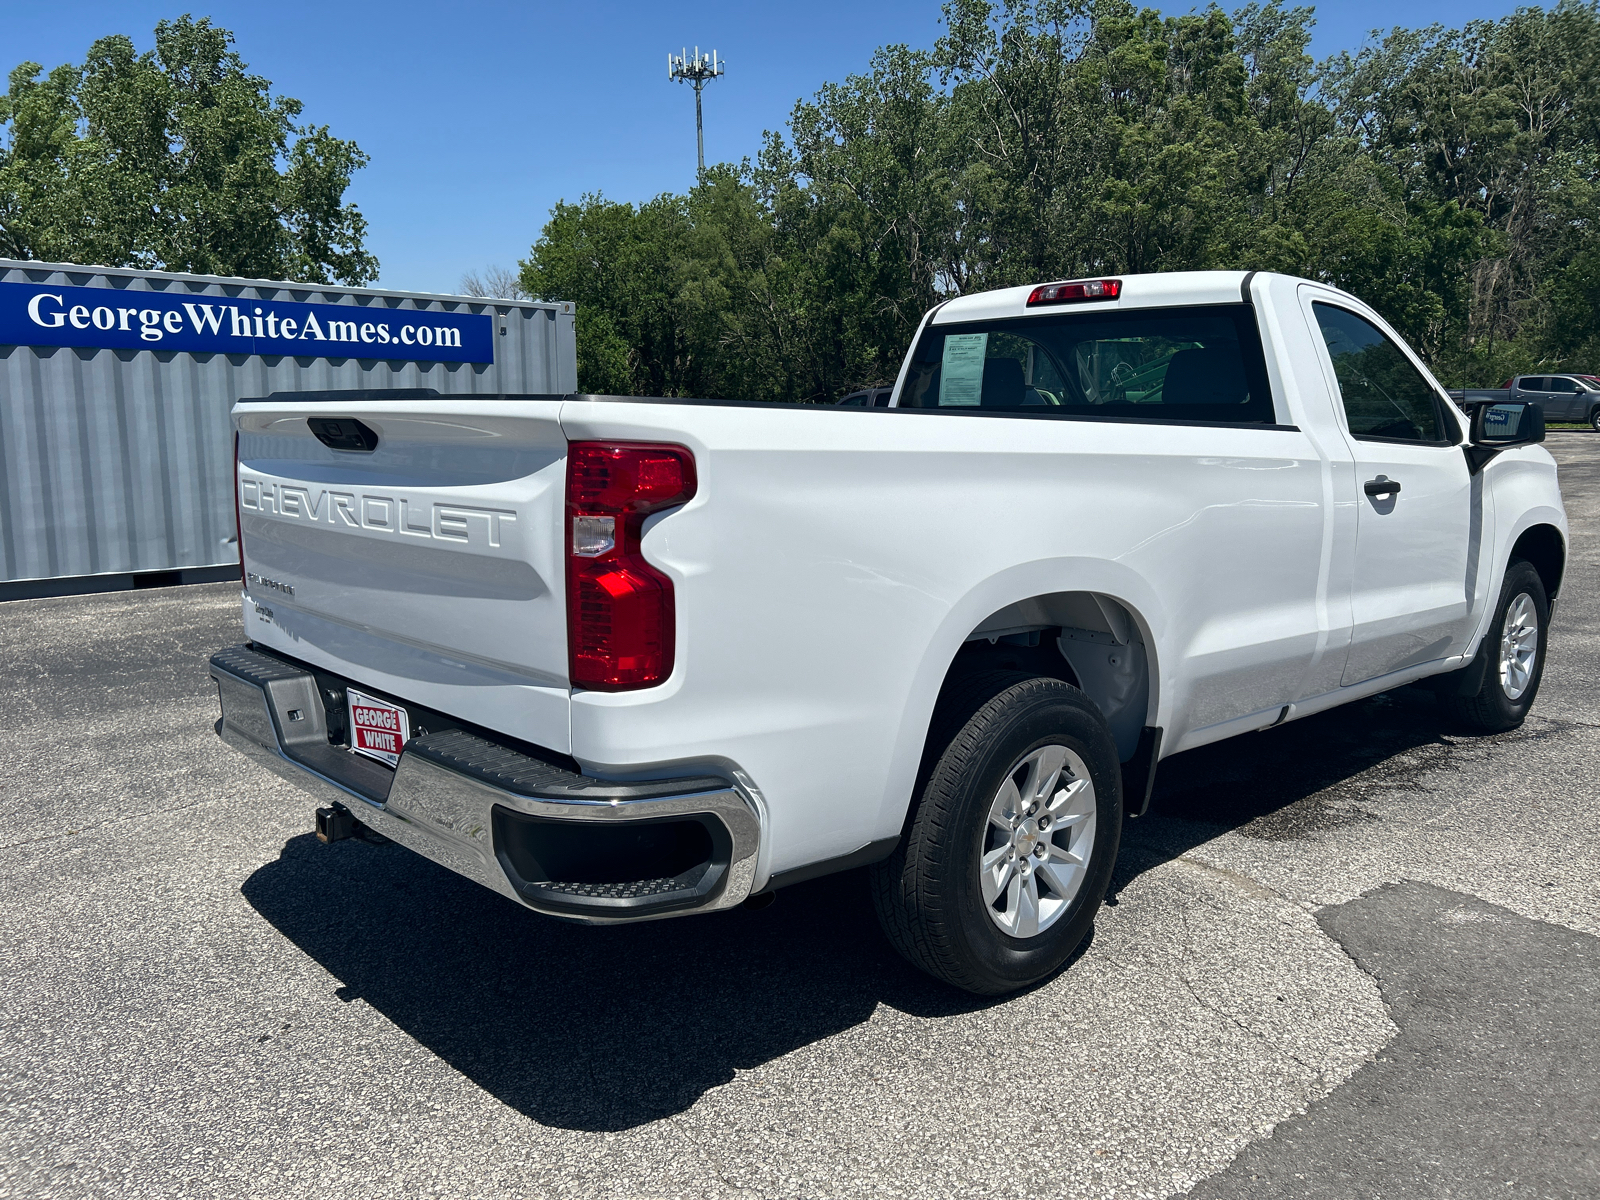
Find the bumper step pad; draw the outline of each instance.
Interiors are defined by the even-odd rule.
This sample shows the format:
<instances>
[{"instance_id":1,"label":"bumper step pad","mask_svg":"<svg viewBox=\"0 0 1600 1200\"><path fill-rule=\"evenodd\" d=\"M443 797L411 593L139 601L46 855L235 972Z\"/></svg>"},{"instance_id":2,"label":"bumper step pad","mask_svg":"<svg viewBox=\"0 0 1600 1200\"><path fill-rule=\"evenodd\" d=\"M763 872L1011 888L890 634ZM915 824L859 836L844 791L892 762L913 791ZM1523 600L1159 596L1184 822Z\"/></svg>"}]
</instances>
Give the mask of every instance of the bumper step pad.
<instances>
[{"instance_id":1,"label":"bumper step pad","mask_svg":"<svg viewBox=\"0 0 1600 1200\"><path fill-rule=\"evenodd\" d=\"M459 729L452 729L416 738L407 744L406 752L511 794L558 801L628 802L701 792L726 791L728 784L722 779L709 776L640 782L609 782L588 777Z\"/></svg>"},{"instance_id":2,"label":"bumper step pad","mask_svg":"<svg viewBox=\"0 0 1600 1200\"><path fill-rule=\"evenodd\" d=\"M659 879L609 883L578 883L546 882L540 885L543 890L567 895L599 899L623 900L676 894L687 890L693 886L693 882L675 877Z\"/></svg>"}]
</instances>

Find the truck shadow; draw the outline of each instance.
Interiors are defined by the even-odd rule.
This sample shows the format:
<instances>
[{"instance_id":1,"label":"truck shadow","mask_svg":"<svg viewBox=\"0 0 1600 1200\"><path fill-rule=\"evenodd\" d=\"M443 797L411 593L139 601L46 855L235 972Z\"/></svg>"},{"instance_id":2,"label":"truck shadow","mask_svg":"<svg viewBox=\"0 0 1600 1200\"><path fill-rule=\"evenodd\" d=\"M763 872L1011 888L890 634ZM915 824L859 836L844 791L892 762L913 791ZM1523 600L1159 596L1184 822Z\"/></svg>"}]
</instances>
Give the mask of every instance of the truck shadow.
<instances>
[{"instance_id":1,"label":"truck shadow","mask_svg":"<svg viewBox=\"0 0 1600 1200\"><path fill-rule=\"evenodd\" d=\"M513 1109L544 1125L589 1131L623 1130L685 1111L704 1093L763 1063L865 1023L880 1003L930 1018L970 1011L994 1002L939 985L901 961L880 935L862 870L797 886L769 908L621 927L583 927L539 916L396 845L373 846L353 839L325 847L309 833L287 841L279 858L256 869L241 892L261 915L341 982L337 998L364 1001L426 1048Z\"/></svg>"},{"instance_id":2,"label":"truck shadow","mask_svg":"<svg viewBox=\"0 0 1600 1200\"><path fill-rule=\"evenodd\" d=\"M1148 815L1126 824L1111 898L1138 875L1230 830L1264 841L1305 840L1336 828L1378 820L1363 801L1382 792L1409 789L1426 773L1444 764L1455 744L1446 717L1431 693L1419 688L1404 688L1284 725L1178 754L1161 762Z\"/></svg>"},{"instance_id":3,"label":"truck shadow","mask_svg":"<svg viewBox=\"0 0 1600 1200\"><path fill-rule=\"evenodd\" d=\"M590 1131L620 1131L687 1110L702 1094L746 1070L865 1023L880 1003L925 1018L949 1016L1005 1002L958 993L905 965L879 934L863 871L789 888L769 909L612 928L575 926L536 915L399 847L351 840L324 847L309 833L287 841L279 858L256 869L241 889L256 911L339 980L338 999L364 1001L433 1053L505 1103L541 1124ZM1231 828L1266 838L1309 836L1321 828L1366 818L1339 798L1354 788L1397 785L1433 755L1448 752L1430 696L1397 695L1176 757L1163 764L1151 816L1128 824L1113 893L1139 874Z\"/></svg>"}]
</instances>

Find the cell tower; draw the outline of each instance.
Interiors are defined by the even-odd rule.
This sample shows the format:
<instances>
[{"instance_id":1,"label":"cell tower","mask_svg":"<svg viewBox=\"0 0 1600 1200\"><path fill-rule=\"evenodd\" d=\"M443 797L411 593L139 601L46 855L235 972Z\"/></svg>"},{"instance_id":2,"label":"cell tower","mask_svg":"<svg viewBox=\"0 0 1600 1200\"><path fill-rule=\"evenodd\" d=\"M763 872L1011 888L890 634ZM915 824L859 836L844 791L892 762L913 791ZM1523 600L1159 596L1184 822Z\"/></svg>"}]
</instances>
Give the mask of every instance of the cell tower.
<instances>
[{"instance_id":1,"label":"cell tower","mask_svg":"<svg viewBox=\"0 0 1600 1200\"><path fill-rule=\"evenodd\" d=\"M677 56L668 55L669 79L680 83L689 82L693 84L696 101L696 120L698 163L698 178L704 175L704 157L701 92L706 82L724 74L725 63L719 60L715 49L708 55L702 55L697 45L693 59L688 56L686 48Z\"/></svg>"}]
</instances>

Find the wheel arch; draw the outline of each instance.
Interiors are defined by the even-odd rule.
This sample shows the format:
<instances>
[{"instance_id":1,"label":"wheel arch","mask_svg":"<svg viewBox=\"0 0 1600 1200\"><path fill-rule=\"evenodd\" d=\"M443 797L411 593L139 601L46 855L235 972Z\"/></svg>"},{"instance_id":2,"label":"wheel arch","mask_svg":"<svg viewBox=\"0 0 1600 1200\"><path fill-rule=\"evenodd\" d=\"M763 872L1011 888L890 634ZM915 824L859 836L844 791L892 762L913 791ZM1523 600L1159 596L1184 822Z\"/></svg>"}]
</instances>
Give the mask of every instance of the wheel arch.
<instances>
[{"instance_id":1,"label":"wheel arch","mask_svg":"<svg viewBox=\"0 0 1600 1200\"><path fill-rule=\"evenodd\" d=\"M1153 590L1140 575L1118 564L1093 560L1058 560L1021 565L981 583L950 608L929 646L909 692L895 747L878 827L881 837L902 829L909 815L939 696L952 678L974 658L983 660L973 665L1003 665L992 653L1010 647L1036 654L1029 669L1063 678L1081 688L1104 712L1110 707L1117 716L1112 735L1124 760L1132 754L1144 725L1155 724L1162 700L1160 641L1165 614ZM1053 653L1066 670L1041 669ZM1040 634L1035 646L1026 645L1029 632Z\"/></svg>"},{"instance_id":2,"label":"wheel arch","mask_svg":"<svg viewBox=\"0 0 1600 1200\"><path fill-rule=\"evenodd\" d=\"M1566 558L1566 543L1561 531L1553 524L1540 523L1531 526L1520 533L1513 544L1508 558L1527 560L1539 574L1547 595L1552 601L1558 594L1564 573Z\"/></svg>"}]
</instances>

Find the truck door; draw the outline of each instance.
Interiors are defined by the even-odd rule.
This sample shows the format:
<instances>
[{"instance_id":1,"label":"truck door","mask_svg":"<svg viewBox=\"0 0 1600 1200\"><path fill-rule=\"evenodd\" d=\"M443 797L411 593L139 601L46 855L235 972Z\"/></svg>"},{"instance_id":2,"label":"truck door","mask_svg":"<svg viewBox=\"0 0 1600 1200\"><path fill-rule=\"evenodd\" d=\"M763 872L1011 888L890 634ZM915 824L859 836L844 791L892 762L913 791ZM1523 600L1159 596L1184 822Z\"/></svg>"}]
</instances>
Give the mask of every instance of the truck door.
<instances>
[{"instance_id":1,"label":"truck door","mask_svg":"<svg viewBox=\"0 0 1600 1200\"><path fill-rule=\"evenodd\" d=\"M1478 564L1472 546L1481 529L1481 489L1475 489L1460 446L1460 426L1444 411L1445 400L1399 344L1365 316L1320 298L1310 305L1345 418L1345 432L1356 464L1354 501L1358 516L1352 591L1352 639L1341 683L1350 685L1460 652L1468 634Z\"/></svg>"},{"instance_id":2,"label":"truck door","mask_svg":"<svg viewBox=\"0 0 1600 1200\"><path fill-rule=\"evenodd\" d=\"M1550 381L1548 377L1519 377L1515 382L1510 399L1534 403L1540 407L1547 421L1552 419L1551 408L1552 397L1548 391Z\"/></svg>"},{"instance_id":3,"label":"truck door","mask_svg":"<svg viewBox=\"0 0 1600 1200\"><path fill-rule=\"evenodd\" d=\"M1561 377L1552 377L1546 381L1547 394L1544 400L1544 413L1546 421L1580 421L1585 419L1587 414L1578 412L1582 396L1575 381Z\"/></svg>"}]
</instances>

